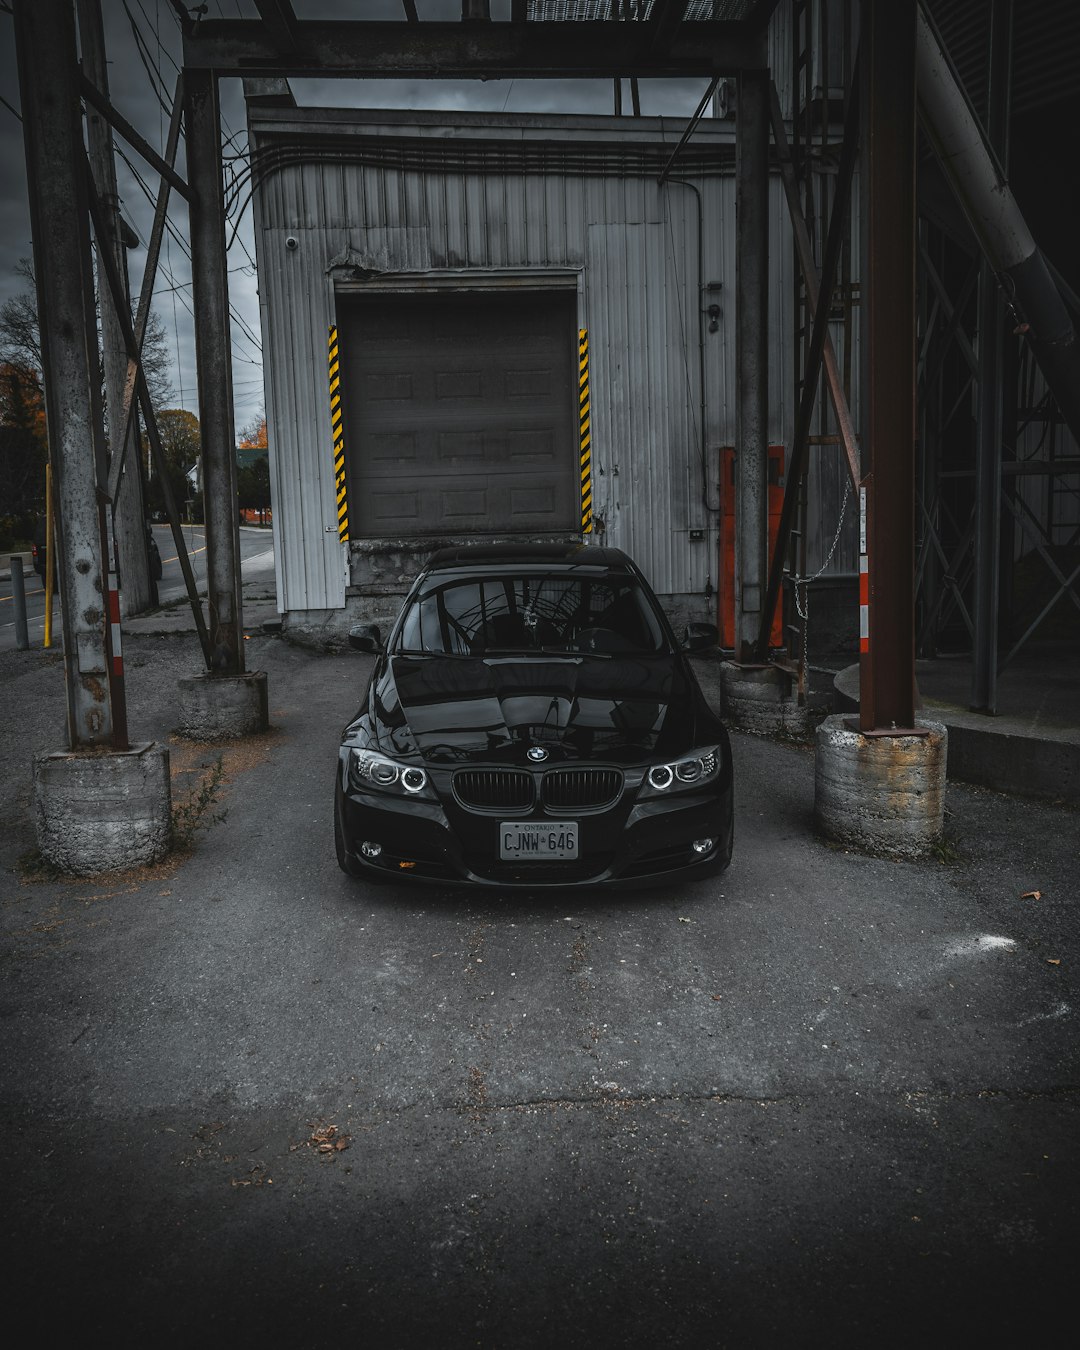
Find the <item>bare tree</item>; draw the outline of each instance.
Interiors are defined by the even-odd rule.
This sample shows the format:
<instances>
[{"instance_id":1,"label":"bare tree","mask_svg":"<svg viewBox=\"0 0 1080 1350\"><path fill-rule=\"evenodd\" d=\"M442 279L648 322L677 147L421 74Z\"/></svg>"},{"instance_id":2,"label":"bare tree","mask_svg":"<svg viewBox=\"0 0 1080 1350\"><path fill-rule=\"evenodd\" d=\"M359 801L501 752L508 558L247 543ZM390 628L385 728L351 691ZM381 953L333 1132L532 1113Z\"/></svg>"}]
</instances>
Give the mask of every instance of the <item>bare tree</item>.
<instances>
[{"instance_id":1,"label":"bare tree","mask_svg":"<svg viewBox=\"0 0 1080 1350\"><path fill-rule=\"evenodd\" d=\"M42 364L35 277L31 260L23 257L15 266L15 273L27 283L27 287L5 300L0 307L0 359L33 373L41 391L42 383ZM174 396L171 378L172 363L164 325L157 313L151 310L143 346L142 361L152 403L156 410L167 406ZM104 379L99 356L103 400L104 396Z\"/></svg>"}]
</instances>

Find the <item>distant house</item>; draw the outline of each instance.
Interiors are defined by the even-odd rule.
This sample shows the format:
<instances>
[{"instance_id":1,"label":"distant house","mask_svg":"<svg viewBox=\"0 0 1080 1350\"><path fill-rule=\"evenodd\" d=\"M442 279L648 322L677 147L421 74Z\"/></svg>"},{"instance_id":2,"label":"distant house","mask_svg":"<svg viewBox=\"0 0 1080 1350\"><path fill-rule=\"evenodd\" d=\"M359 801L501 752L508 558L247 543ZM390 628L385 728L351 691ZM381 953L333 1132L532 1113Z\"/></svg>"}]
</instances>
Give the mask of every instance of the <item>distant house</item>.
<instances>
[{"instance_id":1,"label":"distant house","mask_svg":"<svg viewBox=\"0 0 1080 1350\"><path fill-rule=\"evenodd\" d=\"M261 459L268 459L269 452L267 447L237 446L235 452L237 469L251 468Z\"/></svg>"}]
</instances>

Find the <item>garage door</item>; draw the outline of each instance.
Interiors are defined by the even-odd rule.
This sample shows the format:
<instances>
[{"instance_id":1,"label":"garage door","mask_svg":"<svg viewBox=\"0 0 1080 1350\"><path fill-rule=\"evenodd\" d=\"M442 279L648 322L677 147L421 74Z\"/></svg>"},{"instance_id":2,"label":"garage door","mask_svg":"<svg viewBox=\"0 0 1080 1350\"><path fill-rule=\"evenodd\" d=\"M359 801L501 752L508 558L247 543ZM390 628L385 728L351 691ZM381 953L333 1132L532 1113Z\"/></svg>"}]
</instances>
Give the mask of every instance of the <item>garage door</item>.
<instances>
[{"instance_id":1,"label":"garage door","mask_svg":"<svg viewBox=\"0 0 1080 1350\"><path fill-rule=\"evenodd\" d=\"M350 519L354 539L416 534L569 531L579 525L576 432L576 294L563 292L472 295L447 293L370 298L338 302Z\"/></svg>"}]
</instances>

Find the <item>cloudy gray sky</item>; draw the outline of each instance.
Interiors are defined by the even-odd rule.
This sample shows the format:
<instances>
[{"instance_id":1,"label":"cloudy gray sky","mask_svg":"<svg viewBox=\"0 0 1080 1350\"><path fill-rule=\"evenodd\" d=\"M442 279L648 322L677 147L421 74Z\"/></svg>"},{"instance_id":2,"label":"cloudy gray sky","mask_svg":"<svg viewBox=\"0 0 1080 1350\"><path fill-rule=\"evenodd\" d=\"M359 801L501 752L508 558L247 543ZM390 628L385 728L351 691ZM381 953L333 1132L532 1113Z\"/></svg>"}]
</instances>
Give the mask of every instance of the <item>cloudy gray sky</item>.
<instances>
[{"instance_id":1,"label":"cloudy gray sky","mask_svg":"<svg viewBox=\"0 0 1080 1350\"><path fill-rule=\"evenodd\" d=\"M611 81L295 81L292 88L302 105L443 109L449 116L459 110L611 114L614 106ZM177 20L169 0L102 0L111 97L115 105L157 149L163 148L182 47ZM165 326L174 364L174 404L197 412L186 206L174 193L170 214L174 234L166 235L153 303ZM262 369L250 205L240 222L229 255L230 298L233 311L234 383L237 428L244 428L263 407ZM0 301L24 286L14 270L20 257L31 257L32 247L26 192L22 128L14 112L0 104L0 163L3 173L0 201ZM119 141L118 186L124 214L142 243L129 253L132 290L138 292L153 213L148 195L156 192L156 175L125 145ZM703 94L704 80L654 80L641 82L642 114L689 117ZM399 0L295 0L294 9L300 18L400 19L404 14ZM223 134L229 154L242 155L246 149L245 114L239 80L222 81ZM15 111L20 104L9 0L0 0L0 92ZM208 18L257 18L253 0L209 0ZM416 0L420 20L459 19L461 0ZM492 0L491 11L495 20L508 16L510 0Z\"/></svg>"}]
</instances>

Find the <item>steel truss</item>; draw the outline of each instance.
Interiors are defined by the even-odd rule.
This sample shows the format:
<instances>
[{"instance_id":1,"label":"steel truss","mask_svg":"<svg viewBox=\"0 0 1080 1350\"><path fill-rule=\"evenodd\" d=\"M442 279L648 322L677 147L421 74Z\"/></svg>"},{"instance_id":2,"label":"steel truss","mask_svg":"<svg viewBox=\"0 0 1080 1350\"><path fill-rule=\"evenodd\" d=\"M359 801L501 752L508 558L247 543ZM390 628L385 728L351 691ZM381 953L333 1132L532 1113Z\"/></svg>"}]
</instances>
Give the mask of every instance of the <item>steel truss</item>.
<instances>
[{"instance_id":1,"label":"steel truss","mask_svg":"<svg viewBox=\"0 0 1080 1350\"><path fill-rule=\"evenodd\" d=\"M920 221L918 389L921 450L918 483L919 522L916 574L918 607L917 652L927 658L944 651L971 650L974 663L988 662L999 675L1040 630L1047 617L1063 602L1080 612L1080 561L1063 563L1080 544L1080 453L1046 385L1022 326L998 314L1002 344L1001 379L991 367L987 374L995 404L988 413L1001 428L997 443L998 505L1002 520L997 540L1000 579L993 598L1001 634L990 650L978 650L974 606L978 509L976 452L986 403L979 390L979 347L987 338L978 321L986 315L977 302L982 261L946 230L925 217ZM1017 613L1013 600L1017 563L1023 555L1040 563L1045 592L1033 612ZM972 706L995 712L972 689Z\"/></svg>"}]
</instances>

